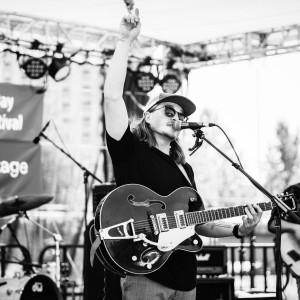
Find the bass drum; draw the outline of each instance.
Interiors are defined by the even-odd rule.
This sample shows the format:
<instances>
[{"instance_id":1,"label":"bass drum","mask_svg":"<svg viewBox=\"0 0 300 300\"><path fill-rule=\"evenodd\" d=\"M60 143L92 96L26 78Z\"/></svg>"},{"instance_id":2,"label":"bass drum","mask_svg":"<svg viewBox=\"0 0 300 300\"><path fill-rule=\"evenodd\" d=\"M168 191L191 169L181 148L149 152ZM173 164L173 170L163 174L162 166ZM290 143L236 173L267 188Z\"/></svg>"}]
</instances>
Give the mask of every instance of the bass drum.
<instances>
[{"instance_id":1,"label":"bass drum","mask_svg":"<svg viewBox=\"0 0 300 300\"><path fill-rule=\"evenodd\" d=\"M61 300L62 298L58 289L55 283L48 276L42 275L34 275L30 276L26 276L18 278L0 278L0 299L3 300Z\"/></svg>"}]
</instances>

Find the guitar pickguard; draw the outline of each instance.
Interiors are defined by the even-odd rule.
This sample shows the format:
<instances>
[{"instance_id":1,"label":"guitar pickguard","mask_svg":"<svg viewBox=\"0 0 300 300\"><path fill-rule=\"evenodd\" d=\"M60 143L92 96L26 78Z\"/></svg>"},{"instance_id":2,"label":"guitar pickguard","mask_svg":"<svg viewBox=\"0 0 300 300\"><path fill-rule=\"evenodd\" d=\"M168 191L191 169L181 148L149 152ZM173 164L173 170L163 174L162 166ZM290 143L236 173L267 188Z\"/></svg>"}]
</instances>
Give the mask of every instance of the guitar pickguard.
<instances>
[{"instance_id":1,"label":"guitar pickguard","mask_svg":"<svg viewBox=\"0 0 300 300\"><path fill-rule=\"evenodd\" d=\"M194 226L190 226L183 229L177 228L172 229L167 232L161 232L158 239L157 248L162 251L170 251L177 247L179 245L184 241L189 238L195 234L195 228ZM195 242L196 246L197 242Z\"/></svg>"}]
</instances>

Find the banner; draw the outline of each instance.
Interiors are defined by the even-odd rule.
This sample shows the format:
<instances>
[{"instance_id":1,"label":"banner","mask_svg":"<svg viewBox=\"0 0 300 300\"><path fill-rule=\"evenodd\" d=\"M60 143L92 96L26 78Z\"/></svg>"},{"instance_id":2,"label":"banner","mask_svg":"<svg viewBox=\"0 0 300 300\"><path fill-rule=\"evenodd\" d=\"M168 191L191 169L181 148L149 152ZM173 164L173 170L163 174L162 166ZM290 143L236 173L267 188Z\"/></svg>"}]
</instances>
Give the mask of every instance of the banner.
<instances>
[{"instance_id":1,"label":"banner","mask_svg":"<svg viewBox=\"0 0 300 300\"><path fill-rule=\"evenodd\" d=\"M41 129L42 125L43 101L43 94L37 94L33 88L29 86L15 85L7 83L0 83L0 139L11 139L16 140L31 141Z\"/></svg>"},{"instance_id":2,"label":"banner","mask_svg":"<svg viewBox=\"0 0 300 300\"><path fill-rule=\"evenodd\" d=\"M13 141L5 140L0 140L0 198L18 195L35 194L41 193L41 149L40 145L33 144L32 142Z\"/></svg>"}]
</instances>

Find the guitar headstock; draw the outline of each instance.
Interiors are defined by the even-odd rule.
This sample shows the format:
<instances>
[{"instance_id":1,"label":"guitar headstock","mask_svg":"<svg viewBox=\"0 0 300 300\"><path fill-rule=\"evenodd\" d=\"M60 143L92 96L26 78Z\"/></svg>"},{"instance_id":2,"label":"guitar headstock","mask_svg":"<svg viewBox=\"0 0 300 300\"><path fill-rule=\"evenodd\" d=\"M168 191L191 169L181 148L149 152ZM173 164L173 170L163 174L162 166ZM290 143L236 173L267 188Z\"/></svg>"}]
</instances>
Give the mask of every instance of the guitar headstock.
<instances>
[{"instance_id":1,"label":"guitar headstock","mask_svg":"<svg viewBox=\"0 0 300 300\"><path fill-rule=\"evenodd\" d=\"M290 209L294 211L295 209L296 211L297 206L295 197L293 193L283 193L279 195L276 196L281 200L288 206L289 206Z\"/></svg>"}]
</instances>

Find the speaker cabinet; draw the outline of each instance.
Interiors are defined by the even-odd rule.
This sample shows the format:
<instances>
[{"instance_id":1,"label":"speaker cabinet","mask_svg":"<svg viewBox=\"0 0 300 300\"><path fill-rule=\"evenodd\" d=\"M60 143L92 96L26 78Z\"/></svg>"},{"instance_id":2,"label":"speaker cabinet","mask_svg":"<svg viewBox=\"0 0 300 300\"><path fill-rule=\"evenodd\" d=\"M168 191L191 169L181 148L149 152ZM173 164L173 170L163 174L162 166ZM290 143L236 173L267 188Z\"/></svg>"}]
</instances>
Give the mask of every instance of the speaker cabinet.
<instances>
[{"instance_id":1,"label":"speaker cabinet","mask_svg":"<svg viewBox=\"0 0 300 300\"><path fill-rule=\"evenodd\" d=\"M234 278L230 277L226 277L228 278L201 278L197 279L196 300L234 300Z\"/></svg>"},{"instance_id":2,"label":"speaker cabinet","mask_svg":"<svg viewBox=\"0 0 300 300\"><path fill-rule=\"evenodd\" d=\"M268 293L252 292L246 293L248 292L240 291L235 291L236 300L240 300L238 299L245 300L276 300L276 293Z\"/></svg>"},{"instance_id":3,"label":"speaker cabinet","mask_svg":"<svg viewBox=\"0 0 300 300\"><path fill-rule=\"evenodd\" d=\"M116 185L112 183L110 184L105 184L94 186L93 191L93 212L95 215L95 212L100 201L110 192L116 188Z\"/></svg>"},{"instance_id":4,"label":"speaker cabinet","mask_svg":"<svg viewBox=\"0 0 300 300\"><path fill-rule=\"evenodd\" d=\"M225 246L203 246L203 247L200 252L196 255L197 261L197 275L209 275L207 276L216 275L222 275L227 273L227 247Z\"/></svg>"}]
</instances>

